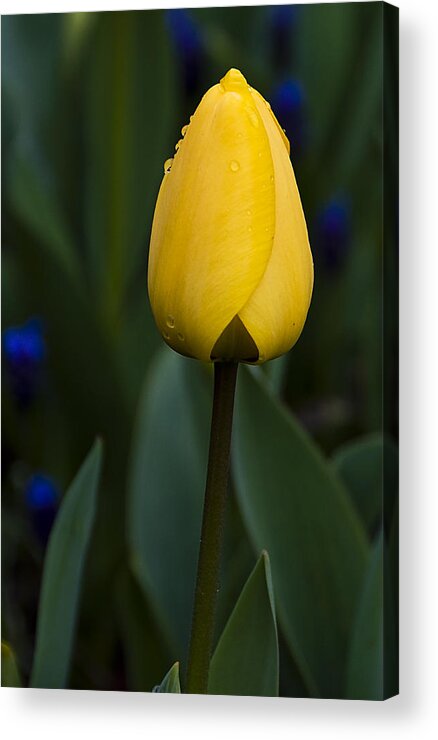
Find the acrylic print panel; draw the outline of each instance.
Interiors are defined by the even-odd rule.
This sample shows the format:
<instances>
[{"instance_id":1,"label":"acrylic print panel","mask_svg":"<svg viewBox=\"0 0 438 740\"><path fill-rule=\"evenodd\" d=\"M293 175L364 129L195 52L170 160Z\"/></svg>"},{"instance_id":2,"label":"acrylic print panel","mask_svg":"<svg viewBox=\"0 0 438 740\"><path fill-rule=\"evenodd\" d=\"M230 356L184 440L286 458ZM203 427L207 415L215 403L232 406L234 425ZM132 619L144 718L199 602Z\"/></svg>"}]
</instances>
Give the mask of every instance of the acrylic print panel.
<instances>
[{"instance_id":1,"label":"acrylic print panel","mask_svg":"<svg viewBox=\"0 0 438 740\"><path fill-rule=\"evenodd\" d=\"M397 138L398 10L383 2L8 16L2 18L3 167L2 338L3 360L3 581L2 683L6 686L381 700L398 693L397 312Z\"/></svg>"}]
</instances>

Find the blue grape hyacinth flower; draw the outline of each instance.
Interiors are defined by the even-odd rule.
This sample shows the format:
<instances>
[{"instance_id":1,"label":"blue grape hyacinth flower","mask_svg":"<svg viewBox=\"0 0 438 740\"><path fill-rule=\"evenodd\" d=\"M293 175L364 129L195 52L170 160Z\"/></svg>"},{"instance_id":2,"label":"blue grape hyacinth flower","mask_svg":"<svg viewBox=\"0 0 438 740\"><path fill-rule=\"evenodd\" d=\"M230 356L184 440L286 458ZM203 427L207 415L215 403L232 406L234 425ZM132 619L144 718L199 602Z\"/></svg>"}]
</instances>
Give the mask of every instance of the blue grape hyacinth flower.
<instances>
[{"instance_id":1,"label":"blue grape hyacinth flower","mask_svg":"<svg viewBox=\"0 0 438 740\"><path fill-rule=\"evenodd\" d=\"M204 49L200 30L197 24L188 10L182 9L170 9L166 11L166 19L169 33L175 47L179 62L181 66L184 86L187 96L191 95L198 89L203 62Z\"/></svg>"},{"instance_id":2,"label":"blue grape hyacinth flower","mask_svg":"<svg viewBox=\"0 0 438 740\"><path fill-rule=\"evenodd\" d=\"M295 5L280 5L268 7L268 29L271 39L272 59L274 66L279 72L283 72L291 68L295 62L295 55L296 49L295 36L298 14L300 10L299 6Z\"/></svg>"},{"instance_id":3,"label":"blue grape hyacinth flower","mask_svg":"<svg viewBox=\"0 0 438 740\"><path fill-rule=\"evenodd\" d=\"M25 500L32 522L35 532L40 542L45 546L47 542L57 513L60 497L60 492L54 481L48 476L41 473L35 473L27 482L25 489Z\"/></svg>"},{"instance_id":4,"label":"blue grape hyacinth flower","mask_svg":"<svg viewBox=\"0 0 438 740\"><path fill-rule=\"evenodd\" d=\"M315 232L314 245L320 261L327 272L334 273L338 271L342 265L348 252L351 241L351 211L349 201L345 196L331 198L322 208L317 216Z\"/></svg>"},{"instance_id":5,"label":"blue grape hyacinth flower","mask_svg":"<svg viewBox=\"0 0 438 740\"><path fill-rule=\"evenodd\" d=\"M41 385L42 373L46 355L46 346L41 319L32 318L22 325L5 329L3 335L3 354L5 362L7 378L13 395L19 408L23 409L29 406L35 397Z\"/></svg>"},{"instance_id":6,"label":"blue grape hyacinth flower","mask_svg":"<svg viewBox=\"0 0 438 740\"><path fill-rule=\"evenodd\" d=\"M271 97L271 103L273 111L283 127L290 142L292 157L297 157L304 151L306 142L306 96L302 85L299 80L291 79L287 79L282 82L275 88Z\"/></svg>"}]
</instances>

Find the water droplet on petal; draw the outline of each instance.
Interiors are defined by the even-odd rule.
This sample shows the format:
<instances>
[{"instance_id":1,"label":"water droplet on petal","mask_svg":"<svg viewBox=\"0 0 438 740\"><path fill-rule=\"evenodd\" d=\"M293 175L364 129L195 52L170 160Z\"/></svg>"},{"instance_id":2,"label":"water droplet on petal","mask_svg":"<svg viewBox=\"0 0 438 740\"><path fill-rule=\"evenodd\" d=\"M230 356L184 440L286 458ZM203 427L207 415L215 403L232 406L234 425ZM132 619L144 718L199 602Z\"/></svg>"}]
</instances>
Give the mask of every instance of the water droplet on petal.
<instances>
[{"instance_id":1,"label":"water droplet on petal","mask_svg":"<svg viewBox=\"0 0 438 740\"><path fill-rule=\"evenodd\" d=\"M237 172L238 171L240 167L239 163L235 160L232 160L230 163L230 168L233 172Z\"/></svg>"},{"instance_id":2,"label":"water droplet on petal","mask_svg":"<svg viewBox=\"0 0 438 740\"><path fill-rule=\"evenodd\" d=\"M259 121L256 111L251 108L247 108L247 113L250 121L253 126L257 128L259 125Z\"/></svg>"},{"instance_id":3,"label":"water droplet on petal","mask_svg":"<svg viewBox=\"0 0 438 740\"><path fill-rule=\"evenodd\" d=\"M173 328L175 324L175 320L173 316L172 315L168 315L167 318L166 323L169 328Z\"/></svg>"},{"instance_id":4,"label":"water droplet on petal","mask_svg":"<svg viewBox=\"0 0 438 740\"><path fill-rule=\"evenodd\" d=\"M187 131L189 126L187 125L186 125L182 127L181 132L182 136L184 137Z\"/></svg>"},{"instance_id":5,"label":"water droplet on petal","mask_svg":"<svg viewBox=\"0 0 438 740\"><path fill-rule=\"evenodd\" d=\"M173 158L170 158L166 160L164 164L164 172L166 175L169 171L170 172L173 162Z\"/></svg>"}]
</instances>

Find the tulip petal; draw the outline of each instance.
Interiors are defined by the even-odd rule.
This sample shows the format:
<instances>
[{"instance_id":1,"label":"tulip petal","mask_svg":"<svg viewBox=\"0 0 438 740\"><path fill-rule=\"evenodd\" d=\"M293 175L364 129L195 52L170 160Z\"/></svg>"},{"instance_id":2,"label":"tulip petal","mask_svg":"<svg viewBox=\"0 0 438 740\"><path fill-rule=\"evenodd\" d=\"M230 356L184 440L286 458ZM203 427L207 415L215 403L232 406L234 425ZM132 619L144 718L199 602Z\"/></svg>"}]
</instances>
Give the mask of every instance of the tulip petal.
<instances>
[{"instance_id":1,"label":"tulip petal","mask_svg":"<svg viewBox=\"0 0 438 740\"><path fill-rule=\"evenodd\" d=\"M275 233L272 254L264 274L259 284L238 315L259 349L259 362L276 357L289 350L298 339L304 325L310 303L313 286L313 262L309 244L306 225L294 174L284 141L284 135L264 100L255 90L251 92L269 138L274 166L275 188Z\"/></svg>"},{"instance_id":2,"label":"tulip petal","mask_svg":"<svg viewBox=\"0 0 438 740\"><path fill-rule=\"evenodd\" d=\"M181 353L208 361L216 342L257 289L271 257L276 217L274 169L270 143L260 110L243 76L236 70L230 70L223 80L206 93L196 111L160 189L153 222L149 262L149 293L156 322L167 343Z\"/></svg>"}]
</instances>

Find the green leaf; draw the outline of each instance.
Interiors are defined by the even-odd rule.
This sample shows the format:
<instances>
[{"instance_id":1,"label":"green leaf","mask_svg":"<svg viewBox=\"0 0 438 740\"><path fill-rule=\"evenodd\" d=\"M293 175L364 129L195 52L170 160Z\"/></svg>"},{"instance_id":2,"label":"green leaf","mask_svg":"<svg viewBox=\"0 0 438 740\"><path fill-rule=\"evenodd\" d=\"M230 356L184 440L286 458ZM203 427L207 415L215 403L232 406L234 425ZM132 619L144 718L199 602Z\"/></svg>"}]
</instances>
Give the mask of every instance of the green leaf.
<instances>
[{"instance_id":1,"label":"green leaf","mask_svg":"<svg viewBox=\"0 0 438 740\"><path fill-rule=\"evenodd\" d=\"M89 73L84 83L86 92L86 134L85 138L87 170L85 185L87 252L90 258L92 272L110 324L117 317L133 272L146 262L144 254L155 200L163 172L163 163L172 153L176 141L170 141L175 93L169 43L163 21L163 11L101 13L91 33L90 56L87 61Z\"/></svg>"},{"instance_id":2,"label":"green leaf","mask_svg":"<svg viewBox=\"0 0 438 740\"><path fill-rule=\"evenodd\" d=\"M65 85L61 74L62 36L63 14L42 14L4 17L2 24L2 81L7 103L9 129L7 133L7 144L4 148L4 187L5 203L10 205L15 215L39 241L44 254L39 254L40 264L47 258L53 259L75 280L79 280L79 263L73 239L60 204L59 192L60 188L50 161L54 153L52 147L60 126L59 117L59 97ZM65 179L68 175L64 168L61 176Z\"/></svg>"},{"instance_id":3,"label":"green leaf","mask_svg":"<svg viewBox=\"0 0 438 740\"><path fill-rule=\"evenodd\" d=\"M279 670L278 641L272 580L268 553L263 552L246 583L224 630L212 658L209 677L208 694L214 694L261 696L278 696Z\"/></svg>"},{"instance_id":4,"label":"green leaf","mask_svg":"<svg viewBox=\"0 0 438 740\"><path fill-rule=\"evenodd\" d=\"M146 378L140 403L131 459L128 498L128 538L130 546L132 567L154 608L158 620L168 638L169 646L175 656L184 659L189 639L200 534L208 448L211 399L205 371L200 363L185 359L168 349L163 349L154 362Z\"/></svg>"},{"instance_id":5,"label":"green leaf","mask_svg":"<svg viewBox=\"0 0 438 740\"><path fill-rule=\"evenodd\" d=\"M11 154L8 164L9 174L7 192L11 207L16 214L38 240L48 259L50 259L78 285L80 277L80 268L74 242L54 194L43 180L29 154L21 151L17 145Z\"/></svg>"},{"instance_id":6,"label":"green leaf","mask_svg":"<svg viewBox=\"0 0 438 740\"><path fill-rule=\"evenodd\" d=\"M115 603L121 640L123 647L126 672L127 690L132 691L149 691L156 679L157 675L163 675L170 661L159 628L154 619L144 594L136 578L131 574L127 568L123 568L118 575L115 592Z\"/></svg>"},{"instance_id":7,"label":"green leaf","mask_svg":"<svg viewBox=\"0 0 438 740\"><path fill-rule=\"evenodd\" d=\"M382 530L370 555L352 635L347 671L347 697L353 699L382 700L395 693L393 686L394 675L396 671L395 654L394 619L389 577L385 561L385 543Z\"/></svg>"},{"instance_id":8,"label":"green leaf","mask_svg":"<svg viewBox=\"0 0 438 740\"><path fill-rule=\"evenodd\" d=\"M65 688L67 684L77 617L83 569L95 513L98 486L100 474L102 454L102 442L97 440L69 488L64 499L51 534L45 560L38 615L36 645L30 685L35 688Z\"/></svg>"},{"instance_id":9,"label":"green leaf","mask_svg":"<svg viewBox=\"0 0 438 740\"><path fill-rule=\"evenodd\" d=\"M10 687L21 688L22 685L13 651L8 644L2 641L1 646L1 683L2 687Z\"/></svg>"},{"instance_id":10,"label":"green leaf","mask_svg":"<svg viewBox=\"0 0 438 740\"><path fill-rule=\"evenodd\" d=\"M22 139L27 138L30 132L47 133L48 122L56 110L60 52L62 48L62 14L46 14L13 15L3 16L1 27L2 49L2 86L8 96L17 131Z\"/></svg>"},{"instance_id":11,"label":"green leaf","mask_svg":"<svg viewBox=\"0 0 438 740\"><path fill-rule=\"evenodd\" d=\"M153 693L181 693L179 674L179 662L176 662L168 672L161 683L153 689Z\"/></svg>"},{"instance_id":12,"label":"green leaf","mask_svg":"<svg viewBox=\"0 0 438 740\"><path fill-rule=\"evenodd\" d=\"M380 434L375 434L350 443L337 450L333 458L333 464L336 471L345 484L351 495L355 506L367 530L371 530L385 511L391 520L394 503L394 496L397 488L398 470L398 455L397 450L391 441Z\"/></svg>"},{"instance_id":13,"label":"green leaf","mask_svg":"<svg viewBox=\"0 0 438 740\"><path fill-rule=\"evenodd\" d=\"M302 14L299 38L304 88L308 94L310 129L313 145L309 154L314 172L318 167L320 172L322 159L327 161L327 167L318 184L324 197L333 187L333 182L347 182L352 175L359 158L370 157L369 132L378 115L382 91L382 7L376 4L363 3L359 5L334 3L307 5ZM317 69L325 68L326 84L321 88ZM308 53L309 46L318 49L319 64L315 66L313 55ZM368 70L365 80L362 74L364 67Z\"/></svg>"},{"instance_id":14,"label":"green leaf","mask_svg":"<svg viewBox=\"0 0 438 740\"><path fill-rule=\"evenodd\" d=\"M276 593L278 615L286 638L310 693L315 696L338 697L342 695L348 641L366 561L367 545L364 531L344 488L311 440L269 390L247 368L242 368L238 384L234 442L234 469L237 493L246 525L255 549L266 549L270 554Z\"/></svg>"}]
</instances>

